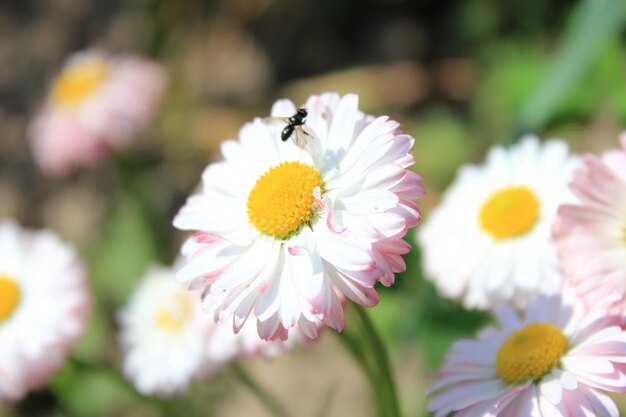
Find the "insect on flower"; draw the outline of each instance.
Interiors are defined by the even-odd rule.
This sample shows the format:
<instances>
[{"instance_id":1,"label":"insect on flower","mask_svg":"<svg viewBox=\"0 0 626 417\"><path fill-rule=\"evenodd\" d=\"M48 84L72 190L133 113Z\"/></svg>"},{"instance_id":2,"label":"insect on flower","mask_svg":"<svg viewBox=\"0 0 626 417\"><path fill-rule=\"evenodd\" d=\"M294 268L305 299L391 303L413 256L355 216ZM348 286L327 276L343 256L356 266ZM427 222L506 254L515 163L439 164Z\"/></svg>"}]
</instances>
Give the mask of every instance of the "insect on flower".
<instances>
[{"instance_id":1,"label":"insect on flower","mask_svg":"<svg viewBox=\"0 0 626 417\"><path fill-rule=\"evenodd\" d=\"M307 109L303 108L298 108L295 114L290 117L268 117L263 119L264 122L269 124L277 122L288 123L283 129L281 133L281 139L285 142L292 136L294 144L303 149L307 146L308 139L311 135L305 131L304 127L308 113Z\"/></svg>"}]
</instances>

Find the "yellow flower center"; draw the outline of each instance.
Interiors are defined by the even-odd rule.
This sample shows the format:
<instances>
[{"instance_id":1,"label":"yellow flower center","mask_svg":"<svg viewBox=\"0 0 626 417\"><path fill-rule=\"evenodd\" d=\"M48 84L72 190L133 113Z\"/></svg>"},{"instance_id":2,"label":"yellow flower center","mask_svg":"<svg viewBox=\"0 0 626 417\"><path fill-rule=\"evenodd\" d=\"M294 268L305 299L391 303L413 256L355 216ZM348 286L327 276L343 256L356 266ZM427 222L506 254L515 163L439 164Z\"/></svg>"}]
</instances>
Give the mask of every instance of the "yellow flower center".
<instances>
[{"instance_id":1,"label":"yellow flower center","mask_svg":"<svg viewBox=\"0 0 626 417\"><path fill-rule=\"evenodd\" d=\"M315 187L322 187L323 183L319 172L312 166L299 162L284 162L272 168L260 177L249 194L247 204L247 213L252 224L261 232L280 239L286 239L312 220L314 213L313 204L315 200L313 194Z\"/></svg>"},{"instance_id":2,"label":"yellow flower center","mask_svg":"<svg viewBox=\"0 0 626 417\"><path fill-rule=\"evenodd\" d=\"M53 82L51 94L53 102L58 105L66 107L73 107L79 104L99 87L106 78L108 71L106 62L103 58L97 57L83 59L72 64L64 70L60 76Z\"/></svg>"},{"instance_id":3,"label":"yellow flower center","mask_svg":"<svg viewBox=\"0 0 626 417\"><path fill-rule=\"evenodd\" d=\"M178 331L183 328L187 321L192 318L193 310L193 298L186 292L179 292L174 294L157 309L154 318L156 325L163 330L173 332Z\"/></svg>"},{"instance_id":4,"label":"yellow flower center","mask_svg":"<svg viewBox=\"0 0 626 417\"><path fill-rule=\"evenodd\" d=\"M496 357L496 372L505 383L512 385L521 384L528 381L537 381L556 367L569 346L568 340L557 327L549 323L533 323L511 334L501 346Z\"/></svg>"},{"instance_id":5,"label":"yellow flower center","mask_svg":"<svg viewBox=\"0 0 626 417\"><path fill-rule=\"evenodd\" d=\"M539 201L535 194L529 189L525 187L510 187L498 191L489 198L483 205L480 211L480 223L483 229L497 239L504 239L519 236L528 232L533 228L539 217Z\"/></svg>"},{"instance_id":6,"label":"yellow flower center","mask_svg":"<svg viewBox=\"0 0 626 417\"><path fill-rule=\"evenodd\" d=\"M2 323L12 315L19 303L21 298L21 291L14 279L9 276L0 274L0 323Z\"/></svg>"}]
</instances>

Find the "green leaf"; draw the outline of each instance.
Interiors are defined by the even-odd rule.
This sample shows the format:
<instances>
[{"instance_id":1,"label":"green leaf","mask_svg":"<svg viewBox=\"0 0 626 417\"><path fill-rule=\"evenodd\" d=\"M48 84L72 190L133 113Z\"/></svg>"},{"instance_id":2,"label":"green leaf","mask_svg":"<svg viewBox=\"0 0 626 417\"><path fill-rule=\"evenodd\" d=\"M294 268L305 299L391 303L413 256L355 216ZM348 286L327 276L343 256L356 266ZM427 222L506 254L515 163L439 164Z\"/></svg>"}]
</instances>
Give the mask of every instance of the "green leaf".
<instances>
[{"instance_id":1,"label":"green leaf","mask_svg":"<svg viewBox=\"0 0 626 417\"><path fill-rule=\"evenodd\" d=\"M576 18L566 35L561 49L548 73L535 89L533 94L521 111L519 118L520 131L532 132L541 129L553 117L559 106L567 95L578 87L583 76L587 73L610 42L618 36L626 18L626 2L613 0L582 0L576 10Z\"/></svg>"}]
</instances>

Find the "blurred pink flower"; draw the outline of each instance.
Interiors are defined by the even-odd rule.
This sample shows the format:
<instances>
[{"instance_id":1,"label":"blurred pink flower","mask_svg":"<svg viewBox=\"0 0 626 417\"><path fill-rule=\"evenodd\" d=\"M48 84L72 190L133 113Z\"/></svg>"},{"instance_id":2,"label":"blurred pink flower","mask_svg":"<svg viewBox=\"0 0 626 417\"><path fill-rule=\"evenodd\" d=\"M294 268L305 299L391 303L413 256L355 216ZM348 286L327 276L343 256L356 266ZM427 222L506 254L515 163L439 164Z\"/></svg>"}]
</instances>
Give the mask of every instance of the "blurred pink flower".
<instances>
[{"instance_id":1,"label":"blurred pink flower","mask_svg":"<svg viewBox=\"0 0 626 417\"><path fill-rule=\"evenodd\" d=\"M235 330L239 331L249 317L257 322L259 335L265 339L286 338L291 328L299 328L308 338L316 338L321 323L339 330L344 326L343 303L344 297L366 307L373 307L380 299L374 286L379 282L387 286L394 282L394 274L406 269L402 257L410 248L402 239L421 219L415 200L424 195L420 176L407 168L415 162L412 155L413 137L398 131L398 123L385 116L374 118L359 111L357 95L327 94L309 97L304 107L309 111L305 126L308 136L304 148L290 140L283 143L280 136L285 123L273 124L259 118L243 126L237 140L228 140L221 145L225 161L209 165L202 176L203 186L198 193L190 197L173 221L178 229L198 231L182 248L187 263L177 272L177 278L195 288L204 288L205 309L214 311L217 317L233 316ZM292 101L280 100L274 104L271 114L275 117L290 117L297 111Z\"/></svg>"},{"instance_id":2,"label":"blurred pink flower","mask_svg":"<svg viewBox=\"0 0 626 417\"><path fill-rule=\"evenodd\" d=\"M572 291L565 289L561 295L539 295L529 301L523 314L518 313L509 305L502 306L496 312L497 325L482 330L476 339L463 339L454 343L429 393L433 398L428 408L437 417L455 416L460 417L564 417L583 416L614 417L619 415L617 407L605 392L626 393L626 332L619 327L619 316L609 314L608 309L615 299L606 297L588 310Z\"/></svg>"},{"instance_id":3,"label":"blurred pink flower","mask_svg":"<svg viewBox=\"0 0 626 417\"><path fill-rule=\"evenodd\" d=\"M82 167L92 166L106 158L111 150L126 147L134 142L149 123L165 87L166 77L163 68L158 64L143 58L127 55L113 57L99 51L93 50L74 54L69 57L62 72L53 82L48 97L33 119L28 133L36 162L45 174L57 176L67 175Z\"/></svg>"},{"instance_id":4,"label":"blurred pink flower","mask_svg":"<svg viewBox=\"0 0 626 417\"><path fill-rule=\"evenodd\" d=\"M83 332L90 303L90 295L87 287L85 266L77 256L74 250L48 231L26 231L11 221L3 219L0 223L0 401L20 399L27 391L41 387L50 376L58 370L77 338Z\"/></svg>"},{"instance_id":5,"label":"blurred pink flower","mask_svg":"<svg viewBox=\"0 0 626 417\"><path fill-rule=\"evenodd\" d=\"M558 210L558 217L553 227L553 234L558 250L558 254L566 276L578 289L590 305L606 294L626 294L626 132L620 138L623 149L608 151L601 158L594 155L584 155L581 164L575 172L571 188L580 201L576 204L562 205Z\"/></svg>"}]
</instances>

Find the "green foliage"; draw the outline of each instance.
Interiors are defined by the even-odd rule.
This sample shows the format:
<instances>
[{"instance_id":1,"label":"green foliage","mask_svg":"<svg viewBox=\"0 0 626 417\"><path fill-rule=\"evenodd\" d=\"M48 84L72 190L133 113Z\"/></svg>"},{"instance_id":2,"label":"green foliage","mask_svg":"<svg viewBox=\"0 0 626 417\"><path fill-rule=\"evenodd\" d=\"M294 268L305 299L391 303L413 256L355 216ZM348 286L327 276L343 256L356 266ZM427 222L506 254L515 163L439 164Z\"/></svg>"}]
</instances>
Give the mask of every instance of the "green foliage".
<instances>
[{"instance_id":1,"label":"green foliage","mask_svg":"<svg viewBox=\"0 0 626 417\"><path fill-rule=\"evenodd\" d=\"M118 196L110 210L99 247L94 251L92 264L92 277L95 290L102 298L119 305L125 302L134 288L137 281L151 264L159 257L157 249L158 241L148 220L149 216L145 213L141 204L136 195L126 193Z\"/></svg>"},{"instance_id":2,"label":"green foliage","mask_svg":"<svg viewBox=\"0 0 626 417\"><path fill-rule=\"evenodd\" d=\"M561 49L545 78L536 88L534 93L524 106L519 117L519 123L522 130L534 131L544 126L552 118L566 96L577 87L588 72L595 64L597 58L620 31L626 18L626 3L622 1L608 0L583 0L576 11L576 20L567 32Z\"/></svg>"},{"instance_id":3,"label":"green foliage","mask_svg":"<svg viewBox=\"0 0 626 417\"><path fill-rule=\"evenodd\" d=\"M459 166L472 159L478 143L469 134L462 121L446 108L438 107L424 112L416 121L411 133L415 139L415 170L421 174L427 183L427 191L430 192L430 186L435 190L444 188L454 177Z\"/></svg>"}]
</instances>

